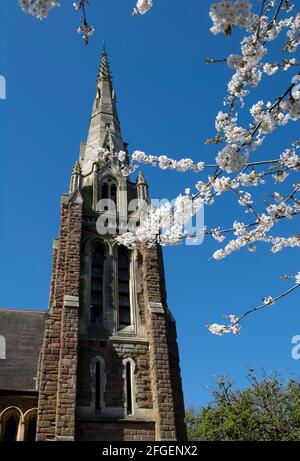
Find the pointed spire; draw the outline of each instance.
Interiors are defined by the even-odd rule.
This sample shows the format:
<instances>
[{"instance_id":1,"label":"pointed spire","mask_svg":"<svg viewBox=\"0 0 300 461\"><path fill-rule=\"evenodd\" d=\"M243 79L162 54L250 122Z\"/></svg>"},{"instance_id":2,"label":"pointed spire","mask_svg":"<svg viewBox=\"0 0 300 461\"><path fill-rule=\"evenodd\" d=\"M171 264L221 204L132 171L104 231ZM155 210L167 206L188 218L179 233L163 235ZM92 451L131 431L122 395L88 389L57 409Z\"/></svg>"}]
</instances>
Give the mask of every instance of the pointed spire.
<instances>
[{"instance_id":1,"label":"pointed spire","mask_svg":"<svg viewBox=\"0 0 300 461\"><path fill-rule=\"evenodd\" d=\"M80 163L81 162L77 161L76 162L72 171L70 183L69 193L75 192L77 190L81 191L81 186L82 178L81 174L82 174Z\"/></svg>"},{"instance_id":2,"label":"pointed spire","mask_svg":"<svg viewBox=\"0 0 300 461\"><path fill-rule=\"evenodd\" d=\"M80 162L78 161L76 161L72 171L72 175L76 175L76 174L80 175L81 173L81 169Z\"/></svg>"},{"instance_id":3,"label":"pointed spire","mask_svg":"<svg viewBox=\"0 0 300 461\"><path fill-rule=\"evenodd\" d=\"M146 181L144 175L142 172L143 171L139 171L137 178L137 182L136 180L137 185L143 185L148 183Z\"/></svg>"},{"instance_id":4,"label":"pointed spire","mask_svg":"<svg viewBox=\"0 0 300 461\"><path fill-rule=\"evenodd\" d=\"M110 72L110 68L107 54L105 50L105 45L102 54L101 62L99 67L98 76L98 80L106 80L110 82L111 87L112 87L111 76Z\"/></svg>"},{"instance_id":5,"label":"pointed spire","mask_svg":"<svg viewBox=\"0 0 300 461\"><path fill-rule=\"evenodd\" d=\"M90 168L92 163L98 159L98 152L103 148L108 148L113 151L118 152L125 149L122 138L119 120L116 105L116 95L113 89L108 56L104 46L98 73L97 77L96 94L91 117L85 153L83 161L84 165L82 169L86 170Z\"/></svg>"},{"instance_id":6,"label":"pointed spire","mask_svg":"<svg viewBox=\"0 0 300 461\"><path fill-rule=\"evenodd\" d=\"M137 188L137 192L138 200L141 201L148 201L149 196L148 191L148 185L146 180L145 179L144 175L140 170L139 172L136 180Z\"/></svg>"}]
</instances>

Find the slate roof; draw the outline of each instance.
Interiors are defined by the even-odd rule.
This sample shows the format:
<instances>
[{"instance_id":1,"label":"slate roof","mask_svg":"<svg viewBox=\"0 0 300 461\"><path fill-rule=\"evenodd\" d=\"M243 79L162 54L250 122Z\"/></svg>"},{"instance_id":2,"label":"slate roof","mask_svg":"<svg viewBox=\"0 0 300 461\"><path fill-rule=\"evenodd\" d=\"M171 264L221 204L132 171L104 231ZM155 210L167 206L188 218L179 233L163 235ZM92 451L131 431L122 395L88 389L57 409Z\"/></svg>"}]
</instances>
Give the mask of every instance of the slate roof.
<instances>
[{"instance_id":1,"label":"slate roof","mask_svg":"<svg viewBox=\"0 0 300 461\"><path fill-rule=\"evenodd\" d=\"M16 309L0 309L0 336L4 336L6 345L6 359L0 359L0 390L32 391L36 390L36 383L35 379L37 375L38 357L42 344L45 321L45 311L20 310Z\"/></svg>"}]
</instances>

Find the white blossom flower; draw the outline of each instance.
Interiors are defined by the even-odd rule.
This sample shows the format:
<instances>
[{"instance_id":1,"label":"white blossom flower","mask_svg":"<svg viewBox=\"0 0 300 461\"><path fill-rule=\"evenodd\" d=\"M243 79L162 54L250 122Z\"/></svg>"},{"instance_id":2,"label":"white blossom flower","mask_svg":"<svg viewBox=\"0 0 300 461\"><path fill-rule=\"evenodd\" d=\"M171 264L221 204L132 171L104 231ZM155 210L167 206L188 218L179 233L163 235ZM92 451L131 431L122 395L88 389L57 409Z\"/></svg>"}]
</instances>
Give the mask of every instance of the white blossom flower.
<instances>
[{"instance_id":1,"label":"white blossom flower","mask_svg":"<svg viewBox=\"0 0 300 461\"><path fill-rule=\"evenodd\" d=\"M290 120L297 121L300 117L300 100L295 99L292 97L287 100L285 100L281 101L279 106L288 122Z\"/></svg>"},{"instance_id":2,"label":"white blossom flower","mask_svg":"<svg viewBox=\"0 0 300 461\"><path fill-rule=\"evenodd\" d=\"M203 170L205 166L205 163L202 161L201 161L197 163L196 166L196 170L199 172Z\"/></svg>"},{"instance_id":3,"label":"white blossom flower","mask_svg":"<svg viewBox=\"0 0 300 461\"><path fill-rule=\"evenodd\" d=\"M228 326L215 323L207 326L209 331L213 334L221 336L225 334L229 333L228 328Z\"/></svg>"},{"instance_id":4,"label":"white blossom flower","mask_svg":"<svg viewBox=\"0 0 300 461\"><path fill-rule=\"evenodd\" d=\"M244 66L245 65L245 61L243 57L238 55L234 55L232 54L227 57L227 63L228 67L232 68L237 69Z\"/></svg>"},{"instance_id":5,"label":"white blossom flower","mask_svg":"<svg viewBox=\"0 0 300 461\"><path fill-rule=\"evenodd\" d=\"M280 218L285 217L291 218L293 212L293 208L289 205L286 203L282 202L278 204L279 205L273 204L268 206L267 209L268 212L272 218L276 218L276 219Z\"/></svg>"},{"instance_id":6,"label":"white blossom flower","mask_svg":"<svg viewBox=\"0 0 300 461\"><path fill-rule=\"evenodd\" d=\"M280 163L284 166L291 168L299 167L300 165L300 160L299 156L295 153L295 149L293 148L291 149L286 149L280 156Z\"/></svg>"},{"instance_id":7,"label":"white blossom flower","mask_svg":"<svg viewBox=\"0 0 300 461\"><path fill-rule=\"evenodd\" d=\"M263 69L266 74L270 76L274 75L278 70L279 68L279 66L277 65L266 63L265 65L264 63Z\"/></svg>"},{"instance_id":8,"label":"white blossom flower","mask_svg":"<svg viewBox=\"0 0 300 461\"><path fill-rule=\"evenodd\" d=\"M220 260L222 259L226 256L223 250L221 249L218 250L213 253L213 258L216 260Z\"/></svg>"},{"instance_id":9,"label":"white blossom flower","mask_svg":"<svg viewBox=\"0 0 300 461\"><path fill-rule=\"evenodd\" d=\"M240 197L238 201L239 204L246 207L250 207L253 202L251 198L251 194L247 192L242 192L241 190L241 194Z\"/></svg>"},{"instance_id":10,"label":"white blossom flower","mask_svg":"<svg viewBox=\"0 0 300 461\"><path fill-rule=\"evenodd\" d=\"M284 197L283 195L277 192L275 192L273 193L273 197L278 203L279 201L279 203L283 201Z\"/></svg>"},{"instance_id":11,"label":"white blossom flower","mask_svg":"<svg viewBox=\"0 0 300 461\"><path fill-rule=\"evenodd\" d=\"M232 144L234 145L228 145L223 148L218 154L216 158L216 161L220 168L228 173L231 173L240 170L245 161L244 157L240 156L240 155L237 149L237 144Z\"/></svg>"},{"instance_id":12,"label":"white blossom flower","mask_svg":"<svg viewBox=\"0 0 300 461\"><path fill-rule=\"evenodd\" d=\"M286 71L293 65L296 63L296 59L295 58L284 60L284 65L283 70Z\"/></svg>"},{"instance_id":13,"label":"white blossom flower","mask_svg":"<svg viewBox=\"0 0 300 461\"><path fill-rule=\"evenodd\" d=\"M226 315L225 318L229 318L230 320L230 324L228 325L223 325L215 323L207 326L209 331L213 334L218 335L224 335L229 333L233 333L234 335L238 335L240 334L240 330L239 319L236 315Z\"/></svg>"},{"instance_id":14,"label":"white blossom flower","mask_svg":"<svg viewBox=\"0 0 300 461\"><path fill-rule=\"evenodd\" d=\"M132 14L134 15L139 14L144 14L146 13L152 8L153 4L153 0L137 0L136 6L133 10Z\"/></svg>"},{"instance_id":15,"label":"white blossom flower","mask_svg":"<svg viewBox=\"0 0 300 461\"><path fill-rule=\"evenodd\" d=\"M211 178L208 179L212 181L212 185L216 193L216 195L220 195L222 193L227 190L230 190L231 185L232 185L230 177L229 177L222 176L215 179Z\"/></svg>"},{"instance_id":16,"label":"white blossom flower","mask_svg":"<svg viewBox=\"0 0 300 461\"><path fill-rule=\"evenodd\" d=\"M117 153L118 158L121 163L125 161L126 159L126 152L123 151L119 151L118 155Z\"/></svg>"},{"instance_id":17,"label":"white blossom flower","mask_svg":"<svg viewBox=\"0 0 300 461\"><path fill-rule=\"evenodd\" d=\"M212 234L212 235L215 240L220 243L225 239L224 233L223 235L220 231L220 228L216 228L211 230Z\"/></svg>"},{"instance_id":18,"label":"white blossom flower","mask_svg":"<svg viewBox=\"0 0 300 461\"><path fill-rule=\"evenodd\" d=\"M249 252L254 252L252 253L256 252L257 247L254 245L248 245L248 248Z\"/></svg>"},{"instance_id":19,"label":"white blossom flower","mask_svg":"<svg viewBox=\"0 0 300 461\"><path fill-rule=\"evenodd\" d=\"M243 186L257 186L260 184L264 184L265 181L264 180L261 174L253 170L249 173L248 174L244 173L240 173L237 177L237 181Z\"/></svg>"},{"instance_id":20,"label":"white blossom flower","mask_svg":"<svg viewBox=\"0 0 300 461\"><path fill-rule=\"evenodd\" d=\"M234 235L239 236L244 236L246 234L247 230L246 224L236 221L233 223Z\"/></svg>"},{"instance_id":21,"label":"white blossom flower","mask_svg":"<svg viewBox=\"0 0 300 461\"><path fill-rule=\"evenodd\" d=\"M255 104L254 104L250 110L251 115L252 115L255 120L256 123L259 124L259 130L264 133L269 133L273 131L276 125L276 121L273 114L268 110L267 111L268 104L266 105L266 109L264 109L264 103L263 101L259 101Z\"/></svg>"},{"instance_id":22,"label":"white blossom flower","mask_svg":"<svg viewBox=\"0 0 300 461\"><path fill-rule=\"evenodd\" d=\"M95 30L93 26L89 25L86 21L82 21L84 22L78 27L77 32L81 34L85 44L88 44L89 40L89 37L93 34Z\"/></svg>"},{"instance_id":23,"label":"white blossom flower","mask_svg":"<svg viewBox=\"0 0 300 461\"><path fill-rule=\"evenodd\" d=\"M274 297L269 296L267 298L266 296L263 300L263 303L266 305L272 306L275 302L273 298Z\"/></svg>"},{"instance_id":24,"label":"white blossom flower","mask_svg":"<svg viewBox=\"0 0 300 461\"><path fill-rule=\"evenodd\" d=\"M250 112L253 117L254 117L256 121L259 115L260 116L263 110L264 106L264 102L261 100L258 101L258 102L251 107Z\"/></svg>"},{"instance_id":25,"label":"white blossom flower","mask_svg":"<svg viewBox=\"0 0 300 461\"><path fill-rule=\"evenodd\" d=\"M291 25L289 30L287 31L287 35L290 40L288 50L294 52L295 52L300 43L300 13L298 13L294 19Z\"/></svg>"},{"instance_id":26,"label":"white blossom flower","mask_svg":"<svg viewBox=\"0 0 300 461\"><path fill-rule=\"evenodd\" d=\"M285 180L289 175L289 173L285 171L280 171L282 172L278 172L272 175L272 176L275 181L275 182L280 183L285 181Z\"/></svg>"}]
</instances>

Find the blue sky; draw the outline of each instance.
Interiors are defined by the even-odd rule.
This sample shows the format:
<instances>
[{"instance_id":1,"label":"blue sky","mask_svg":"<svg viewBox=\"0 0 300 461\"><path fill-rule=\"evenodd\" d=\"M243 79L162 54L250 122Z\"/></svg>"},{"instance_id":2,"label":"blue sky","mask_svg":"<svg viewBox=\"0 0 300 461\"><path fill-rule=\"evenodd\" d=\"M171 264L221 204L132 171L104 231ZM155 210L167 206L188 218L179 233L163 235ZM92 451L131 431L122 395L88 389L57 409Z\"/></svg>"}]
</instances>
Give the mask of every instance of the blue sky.
<instances>
[{"instance_id":1,"label":"blue sky","mask_svg":"<svg viewBox=\"0 0 300 461\"><path fill-rule=\"evenodd\" d=\"M210 21L208 15L209 1L157 0L151 12L144 16L132 17L130 13L134 0L92 0L87 13L96 30L89 46L85 47L76 31L80 19L72 7L72 1L62 1L62 6L52 11L47 21L39 21L25 14L19 9L17 0L0 0L2 31L0 55L0 71L7 79L7 101L0 101L1 127L1 171L0 196L1 228L0 307L47 309L52 238L58 235L60 195L68 189L70 171L79 154L79 143L86 138L102 44L105 40L110 59L124 140L128 142L130 151L141 149L149 153L191 157L196 160L210 160L216 155L216 147L204 145L204 139L214 135L214 117L222 107L222 102L231 71L222 64L204 65L205 57L223 58L231 52L238 52L239 31L229 38L209 34ZM276 369L299 376L300 362L291 359L291 338L300 333L299 299L297 291L273 308L250 317L244 322L241 337L217 337L210 334L204 325L221 320L224 313L242 313L245 309L259 304L263 296L277 294L289 286L278 279L282 273L298 273L299 250L286 250L273 256L263 245L255 255L244 250L221 262L207 261L218 245L207 238L201 246L168 248L164 250L169 305L177 321L185 399L187 404L201 405L211 397L206 388L216 375L225 372L243 387L247 367L270 370ZM167 173L148 167L143 169L148 180L152 197L173 197L198 180L193 174ZM227 197L204 211L207 226L228 225L234 221L236 208L232 199ZM269 156L276 157L297 135L298 125L294 123L274 136L264 146ZM286 88L292 74L281 74L261 84L266 99L275 97ZM288 234L297 228L297 221L289 224ZM253 101L262 97L256 90Z\"/></svg>"}]
</instances>

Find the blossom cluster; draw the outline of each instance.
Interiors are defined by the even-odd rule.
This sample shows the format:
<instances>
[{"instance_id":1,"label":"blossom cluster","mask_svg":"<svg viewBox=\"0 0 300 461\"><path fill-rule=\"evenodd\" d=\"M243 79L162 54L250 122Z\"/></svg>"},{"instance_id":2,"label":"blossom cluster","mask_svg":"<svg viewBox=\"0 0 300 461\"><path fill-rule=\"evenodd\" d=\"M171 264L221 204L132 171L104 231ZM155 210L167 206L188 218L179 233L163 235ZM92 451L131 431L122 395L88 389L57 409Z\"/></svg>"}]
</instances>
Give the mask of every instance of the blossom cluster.
<instances>
[{"instance_id":1,"label":"blossom cluster","mask_svg":"<svg viewBox=\"0 0 300 461\"><path fill-rule=\"evenodd\" d=\"M144 14L146 13L152 8L153 4L153 0L137 0L136 6L133 10L132 14L135 15L140 14Z\"/></svg>"},{"instance_id":2,"label":"blossom cluster","mask_svg":"<svg viewBox=\"0 0 300 461\"><path fill-rule=\"evenodd\" d=\"M235 335L239 335L240 334L240 330L239 319L236 315L225 315L224 317L230 319L230 323L226 325L222 324L213 323L213 324L208 325L208 330L213 334L221 336L226 334L231 333Z\"/></svg>"},{"instance_id":3,"label":"blossom cluster","mask_svg":"<svg viewBox=\"0 0 300 461\"><path fill-rule=\"evenodd\" d=\"M271 238L267 233L271 230L278 220L285 218L290 219L294 214L298 214L297 207L282 202L278 204L272 204L267 207L267 214L263 213L259 215L257 221L250 226L242 222L236 221L233 224L233 233L236 237L229 241L224 248L219 249L214 252L213 257L216 260L220 260L230 255L234 252L248 245L252 246L256 242L261 241L273 244L272 252L279 252L283 247L292 246L290 247L300 246L300 239L297 237L284 238L280 237ZM220 229L218 233L222 235L222 231Z\"/></svg>"},{"instance_id":4,"label":"blossom cluster","mask_svg":"<svg viewBox=\"0 0 300 461\"><path fill-rule=\"evenodd\" d=\"M228 144L219 152L216 158L216 163L220 168L228 173L231 173L240 170L245 161L245 157L244 157L239 154L238 147L236 144L231 144L233 145Z\"/></svg>"},{"instance_id":5,"label":"blossom cluster","mask_svg":"<svg viewBox=\"0 0 300 461\"><path fill-rule=\"evenodd\" d=\"M73 3L73 5L76 11L82 10L81 25L78 27L77 32L81 34L85 45L89 43L90 36L94 33L94 27L89 24L86 17L85 11L85 7L89 2L89 0L81 0L77 3Z\"/></svg>"},{"instance_id":6,"label":"blossom cluster","mask_svg":"<svg viewBox=\"0 0 300 461\"><path fill-rule=\"evenodd\" d=\"M55 7L60 5L58 0L19 0L20 7L22 8L24 12L31 14L39 19L43 19L47 17L50 10ZM153 0L137 0L136 5L131 13L134 15L147 13L153 6ZM82 25L78 28L78 32L82 34L84 39L85 43L88 43L89 36L94 32L94 28L88 24L85 17ZM74 8L78 11L88 4L88 0L80 0L76 3L73 3Z\"/></svg>"},{"instance_id":7,"label":"blossom cluster","mask_svg":"<svg viewBox=\"0 0 300 461\"><path fill-rule=\"evenodd\" d=\"M130 248L134 248L139 243L150 246L156 243L163 245L176 245L186 237L190 237L188 233L189 228L188 224L191 218L202 208L203 204L201 199L193 200L189 194L189 190L186 190L186 194L177 196L172 202L164 201L156 207L154 203L149 207L147 203L140 211L140 225L136 228L135 232L130 231L122 234L117 237L117 242ZM203 236L203 230L195 228L199 236Z\"/></svg>"},{"instance_id":8,"label":"blossom cluster","mask_svg":"<svg viewBox=\"0 0 300 461\"><path fill-rule=\"evenodd\" d=\"M298 13L291 24L290 28L287 32L287 37L288 35L289 41L287 47L288 51L292 52L296 51L300 43L300 13Z\"/></svg>"},{"instance_id":9,"label":"blossom cluster","mask_svg":"<svg viewBox=\"0 0 300 461\"><path fill-rule=\"evenodd\" d=\"M191 170L195 172L199 172L202 171L206 164L203 162L194 163L190 158L184 158L180 160L175 160L166 156L167 155L156 156L152 155L148 155L141 151L135 151L132 155L132 160L141 163L148 164L153 166L157 166L163 170L170 169L174 169L179 171L184 172Z\"/></svg>"},{"instance_id":10,"label":"blossom cluster","mask_svg":"<svg viewBox=\"0 0 300 461\"><path fill-rule=\"evenodd\" d=\"M213 27L210 29L212 33L216 34L221 33L230 34L233 27L237 26L243 29L251 30L257 20L257 16L251 12L251 5L249 2L240 0L235 1L227 0L222 0L221 2L212 4L209 13L210 17L213 22Z\"/></svg>"},{"instance_id":11,"label":"blossom cluster","mask_svg":"<svg viewBox=\"0 0 300 461\"><path fill-rule=\"evenodd\" d=\"M253 30L253 33L243 38L241 42L241 55L232 54L227 57L227 65L236 71L228 84L228 90L229 94L226 100L230 106L236 97L243 107L245 97L250 93L248 87L257 87L261 80L263 72L269 76L275 74L279 68L278 64L262 63L262 59L267 53L266 43L276 39L282 30L286 28L288 30L287 34L291 33L291 29L294 29L293 36L298 28L298 19L292 17L277 21L270 22L268 16L263 16L259 19L255 14L249 22L249 26L246 30ZM285 60L284 71L295 63L293 60ZM232 8L234 8L233 2L229 2ZM292 43L297 42L295 38ZM293 50L296 48L293 45ZM257 28L259 23L259 30Z\"/></svg>"},{"instance_id":12,"label":"blossom cluster","mask_svg":"<svg viewBox=\"0 0 300 461\"><path fill-rule=\"evenodd\" d=\"M50 10L55 7L59 5L59 1L55 0L19 0L20 7L21 7L23 11L32 15L38 18L39 19L43 19L47 17Z\"/></svg>"}]
</instances>

